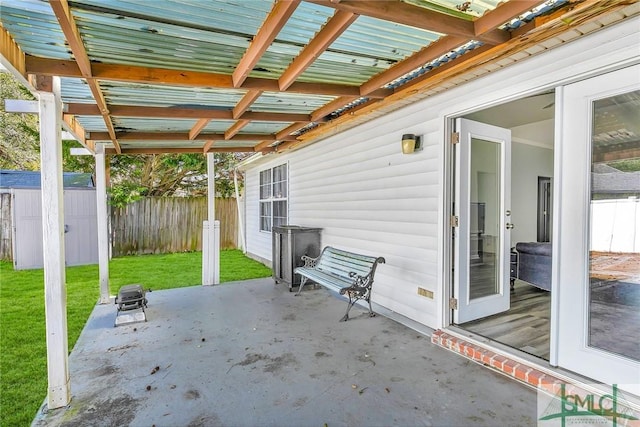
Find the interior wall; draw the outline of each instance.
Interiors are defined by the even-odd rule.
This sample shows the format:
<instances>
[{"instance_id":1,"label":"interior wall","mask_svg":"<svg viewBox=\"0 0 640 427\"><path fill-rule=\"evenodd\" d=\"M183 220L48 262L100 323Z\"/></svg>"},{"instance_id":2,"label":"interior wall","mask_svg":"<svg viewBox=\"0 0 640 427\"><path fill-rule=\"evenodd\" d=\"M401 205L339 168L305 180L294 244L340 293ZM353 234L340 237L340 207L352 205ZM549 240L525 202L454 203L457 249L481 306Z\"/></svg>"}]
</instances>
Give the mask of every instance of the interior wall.
<instances>
[{"instance_id":1,"label":"interior wall","mask_svg":"<svg viewBox=\"0 0 640 427\"><path fill-rule=\"evenodd\" d=\"M511 248L518 242L535 242L537 238L537 200L538 176L553 177L553 150L512 141L512 167L511 200L512 221L515 226L511 233Z\"/></svg>"}]
</instances>

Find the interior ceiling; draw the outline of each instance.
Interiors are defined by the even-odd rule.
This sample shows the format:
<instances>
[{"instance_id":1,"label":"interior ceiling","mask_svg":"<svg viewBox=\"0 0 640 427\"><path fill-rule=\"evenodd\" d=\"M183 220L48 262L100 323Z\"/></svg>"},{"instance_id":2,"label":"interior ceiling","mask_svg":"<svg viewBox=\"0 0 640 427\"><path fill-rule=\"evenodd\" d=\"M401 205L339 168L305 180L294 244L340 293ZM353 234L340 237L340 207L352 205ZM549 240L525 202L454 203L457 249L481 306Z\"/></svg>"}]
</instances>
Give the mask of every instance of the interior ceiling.
<instances>
[{"instance_id":1,"label":"interior ceiling","mask_svg":"<svg viewBox=\"0 0 640 427\"><path fill-rule=\"evenodd\" d=\"M458 83L450 83L461 76L474 77L511 63L546 49L563 34L571 34L571 39L609 24L639 13L638 7L627 0L514 0L502 3L497 0L406 0L402 1L364 0L217 0L213 1L191 0L0 0L0 51L3 64L34 89L51 90L51 76L60 76L65 126L91 151L97 143L106 143L107 153L215 152L220 151L251 152L280 151L318 140L340 126L354 125L369 113L397 108L416 94L436 93ZM537 113L550 114L542 108Z\"/></svg>"},{"instance_id":2,"label":"interior ceiling","mask_svg":"<svg viewBox=\"0 0 640 427\"><path fill-rule=\"evenodd\" d=\"M509 129L520 126L529 124L549 121L554 118L554 93L550 92L527 97L469 114L465 117L469 119Z\"/></svg>"}]
</instances>

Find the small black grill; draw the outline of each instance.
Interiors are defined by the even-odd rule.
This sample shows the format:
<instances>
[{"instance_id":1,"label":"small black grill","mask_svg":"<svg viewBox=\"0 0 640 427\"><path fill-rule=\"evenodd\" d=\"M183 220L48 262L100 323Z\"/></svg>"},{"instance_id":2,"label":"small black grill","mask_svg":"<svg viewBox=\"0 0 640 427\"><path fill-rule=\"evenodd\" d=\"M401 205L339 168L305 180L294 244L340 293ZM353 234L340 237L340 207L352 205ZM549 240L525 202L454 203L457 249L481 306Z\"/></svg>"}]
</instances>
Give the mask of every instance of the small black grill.
<instances>
[{"instance_id":1,"label":"small black grill","mask_svg":"<svg viewBox=\"0 0 640 427\"><path fill-rule=\"evenodd\" d=\"M147 301L143 287L139 284L134 284L121 287L115 300L115 304L118 306L116 318L122 312L134 310L141 310L144 316L144 321L146 321L146 314L145 309L147 306ZM117 319L116 320L116 324L118 324Z\"/></svg>"}]
</instances>

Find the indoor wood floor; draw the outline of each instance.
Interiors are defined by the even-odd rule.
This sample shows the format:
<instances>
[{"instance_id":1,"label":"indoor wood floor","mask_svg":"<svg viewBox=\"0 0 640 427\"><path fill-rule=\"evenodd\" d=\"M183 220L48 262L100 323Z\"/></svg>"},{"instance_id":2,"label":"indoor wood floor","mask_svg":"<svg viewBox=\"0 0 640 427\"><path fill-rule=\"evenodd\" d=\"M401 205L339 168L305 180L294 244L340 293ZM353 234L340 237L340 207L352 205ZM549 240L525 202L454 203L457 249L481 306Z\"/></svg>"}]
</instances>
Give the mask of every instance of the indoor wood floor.
<instances>
[{"instance_id":1,"label":"indoor wood floor","mask_svg":"<svg viewBox=\"0 0 640 427\"><path fill-rule=\"evenodd\" d=\"M465 329L549 361L550 323L550 293L539 289L524 282L516 280L515 285L515 291L511 293L511 308L506 312L459 325Z\"/></svg>"}]
</instances>

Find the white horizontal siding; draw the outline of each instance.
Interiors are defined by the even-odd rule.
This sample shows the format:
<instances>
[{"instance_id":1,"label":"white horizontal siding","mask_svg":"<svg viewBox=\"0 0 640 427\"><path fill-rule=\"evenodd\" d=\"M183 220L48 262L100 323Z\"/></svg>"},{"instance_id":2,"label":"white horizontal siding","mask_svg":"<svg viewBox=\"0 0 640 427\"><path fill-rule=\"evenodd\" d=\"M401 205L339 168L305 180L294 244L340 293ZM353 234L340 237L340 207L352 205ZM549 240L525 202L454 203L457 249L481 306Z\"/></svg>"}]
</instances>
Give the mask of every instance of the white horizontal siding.
<instances>
[{"instance_id":1,"label":"white horizontal siding","mask_svg":"<svg viewBox=\"0 0 640 427\"><path fill-rule=\"evenodd\" d=\"M367 122L297 151L271 155L248 166L246 186L248 251L271 260L271 235L258 232L258 195L259 171L289 161L290 196L289 203L290 224L322 228L322 246L330 245L365 254L385 257L386 263L378 267L373 290L373 301L408 318L434 328L442 326L447 284L443 283L445 230L444 223L444 161L446 116L465 112L525 95L609 67L614 63L628 63L637 54L632 47L638 45L637 18L528 59L465 84ZM400 140L403 133L423 134L424 150L405 156L400 151ZM418 286L434 292L434 300L417 295ZM503 66L512 63L513 59L505 59ZM529 49L532 54L545 48Z\"/></svg>"}]
</instances>

